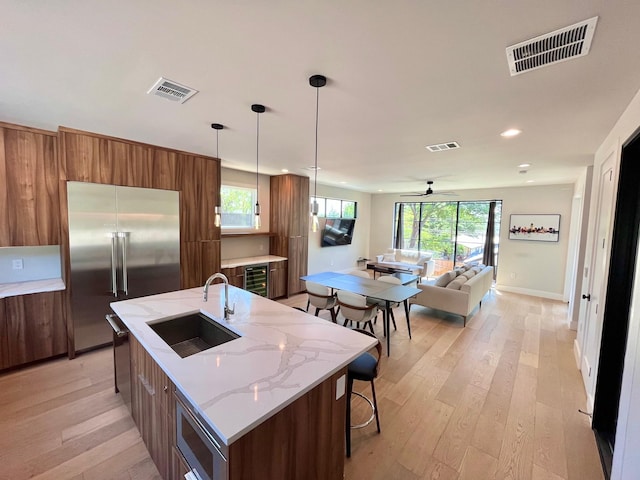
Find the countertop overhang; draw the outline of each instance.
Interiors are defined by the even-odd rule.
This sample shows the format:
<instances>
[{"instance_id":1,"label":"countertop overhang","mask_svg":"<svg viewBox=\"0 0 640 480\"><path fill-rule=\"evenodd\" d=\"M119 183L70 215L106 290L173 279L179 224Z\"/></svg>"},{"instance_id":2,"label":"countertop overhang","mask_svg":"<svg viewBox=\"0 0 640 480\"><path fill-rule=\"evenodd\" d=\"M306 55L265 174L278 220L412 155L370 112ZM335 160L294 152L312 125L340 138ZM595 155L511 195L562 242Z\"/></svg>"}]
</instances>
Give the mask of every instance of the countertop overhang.
<instances>
[{"instance_id":1,"label":"countertop overhang","mask_svg":"<svg viewBox=\"0 0 640 480\"><path fill-rule=\"evenodd\" d=\"M221 268L233 268L243 266L275 262L279 262L287 260L287 258L279 256L271 255L264 255L262 256L243 257L223 260L221 262Z\"/></svg>"},{"instance_id":2,"label":"countertop overhang","mask_svg":"<svg viewBox=\"0 0 640 480\"><path fill-rule=\"evenodd\" d=\"M235 304L235 312L228 322L221 320L224 305L223 284L214 284L209 289L208 302L202 301L202 287L111 303L112 308L142 345L227 445L229 445L337 372L363 352L375 345L375 339L284 305L230 286L230 305ZM150 328L148 324L200 311L240 335L238 339L185 358L180 357Z\"/></svg>"}]
</instances>

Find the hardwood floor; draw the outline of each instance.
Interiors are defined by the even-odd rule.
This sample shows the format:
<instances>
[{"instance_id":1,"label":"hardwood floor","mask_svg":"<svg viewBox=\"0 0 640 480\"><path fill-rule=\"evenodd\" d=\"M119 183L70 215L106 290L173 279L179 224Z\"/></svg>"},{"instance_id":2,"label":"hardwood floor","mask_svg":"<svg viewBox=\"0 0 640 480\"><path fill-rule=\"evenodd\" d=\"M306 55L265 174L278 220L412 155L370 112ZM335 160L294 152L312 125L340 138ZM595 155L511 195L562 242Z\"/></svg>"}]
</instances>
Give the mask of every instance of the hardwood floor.
<instances>
[{"instance_id":1,"label":"hardwood floor","mask_svg":"<svg viewBox=\"0 0 640 480\"><path fill-rule=\"evenodd\" d=\"M461 318L418 307L411 309L412 341L408 337L402 309L396 311L398 331L392 333L392 357L383 356L380 376L376 381L382 433L377 435L374 424L352 432L352 457L346 460L345 478L350 480L371 479L433 479L598 480L603 478L596 446L587 417L577 411L585 408L585 394L572 354L573 333L566 328L566 304L543 299L493 291L484 299L482 308L471 316L465 329ZM125 407L113 390L111 349L81 355L73 361L61 359L0 376L0 479L153 479L160 478ZM368 413L363 402L353 399L354 423L366 418ZM293 306L306 306L306 295L297 295L281 302ZM356 384L368 396L370 388ZM382 327L379 321L375 332L381 336ZM329 312L322 312L320 316L329 320Z\"/></svg>"}]
</instances>

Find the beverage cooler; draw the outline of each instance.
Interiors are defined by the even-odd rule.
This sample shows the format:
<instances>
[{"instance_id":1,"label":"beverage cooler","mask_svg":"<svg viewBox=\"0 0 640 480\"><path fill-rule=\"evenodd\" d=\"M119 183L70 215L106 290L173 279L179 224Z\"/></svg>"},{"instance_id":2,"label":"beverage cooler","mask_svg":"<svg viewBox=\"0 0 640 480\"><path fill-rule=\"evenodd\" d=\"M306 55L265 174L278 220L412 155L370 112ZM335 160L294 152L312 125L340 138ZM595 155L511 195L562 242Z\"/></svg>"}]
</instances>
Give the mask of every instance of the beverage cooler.
<instances>
[{"instance_id":1,"label":"beverage cooler","mask_svg":"<svg viewBox=\"0 0 640 480\"><path fill-rule=\"evenodd\" d=\"M268 297L268 272L269 274L268 264L261 264L259 265L253 265L245 267L244 272L244 289L251 292L264 297Z\"/></svg>"}]
</instances>

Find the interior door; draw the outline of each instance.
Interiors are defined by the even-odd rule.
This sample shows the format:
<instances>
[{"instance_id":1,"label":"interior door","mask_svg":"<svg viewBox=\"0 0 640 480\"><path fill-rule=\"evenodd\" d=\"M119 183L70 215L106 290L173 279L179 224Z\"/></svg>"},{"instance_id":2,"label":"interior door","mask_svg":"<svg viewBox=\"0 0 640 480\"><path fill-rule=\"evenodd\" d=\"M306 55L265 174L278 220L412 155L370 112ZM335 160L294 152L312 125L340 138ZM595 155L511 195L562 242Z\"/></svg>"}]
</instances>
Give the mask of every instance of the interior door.
<instances>
[{"instance_id":1,"label":"interior door","mask_svg":"<svg viewBox=\"0 0 640 480\"><path fill-rule=\"evenodd\" d=\"M180 268L179 193L175 191L132 187L117 187L117 217L119 241L118 247L121 261L119 272L122 278L119 284L126 296L132 298L176 290L180 289Z\"/></svg>"},{"instance_id":2,"label":"interior door","mask_svg":"<svg viewBox=\"0 0 640 480\"><path fill-rule=\"evenodd\" d=\"M614 180L615 152L611 152L610 156L603 164L600 170L600 185L597 209L597 225L593 242L593 253L590 267L591 271L588 291L586 294L590 296L590 300L584 299L586 323L584 327L583 355L581 365L581 371L589 401L589 407L592 407L595 390L595 382L598 365L604 307L606 283L610 250L610 236L615 190Z\"/></svg>"}]
</instances>

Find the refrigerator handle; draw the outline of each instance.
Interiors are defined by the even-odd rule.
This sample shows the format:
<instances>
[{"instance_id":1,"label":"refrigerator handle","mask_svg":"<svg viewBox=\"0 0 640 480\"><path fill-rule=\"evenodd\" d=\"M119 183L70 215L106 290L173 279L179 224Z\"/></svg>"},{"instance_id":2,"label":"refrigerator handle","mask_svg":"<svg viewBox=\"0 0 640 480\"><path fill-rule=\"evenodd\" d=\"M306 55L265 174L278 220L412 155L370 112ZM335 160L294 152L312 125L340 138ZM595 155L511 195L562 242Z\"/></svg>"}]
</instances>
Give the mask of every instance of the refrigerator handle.
<instances>
[{"instance_id":1,"label":"refrigerator handle","mask_svg":"<svg viewBox=\"0 0 640 480\"><path fill-rule=\"evenodd\" d=\"M117 232L110 232L111 240L111 290L114 297L118 297L117 284L117 246L116 244Z\"/></svg>"},{"instance_id":2,"label":"refrigerator handle","mask_svg":"<svg viewBox=\"0 0 640 480\"><path fill-rule=\"evenodd\" d=\"M121 238L122 256L122 289L125 295L128 295L128 279L127 260L128 240L129 232L118 232L118 236Z\"/></svg>"}]
</instances>

